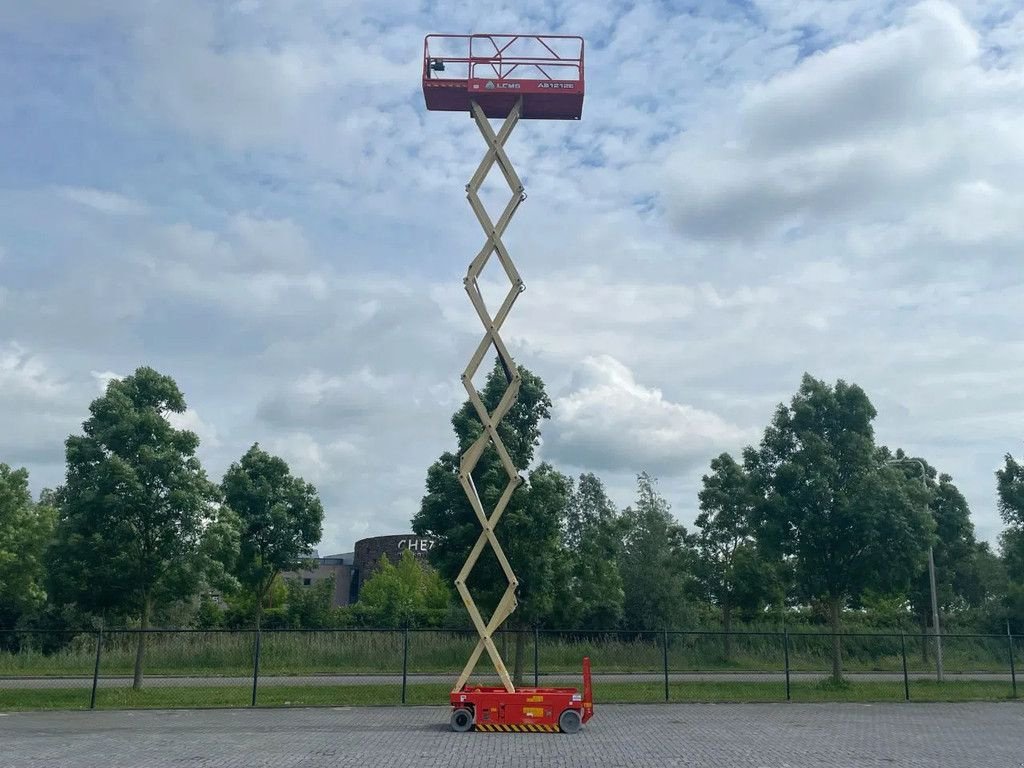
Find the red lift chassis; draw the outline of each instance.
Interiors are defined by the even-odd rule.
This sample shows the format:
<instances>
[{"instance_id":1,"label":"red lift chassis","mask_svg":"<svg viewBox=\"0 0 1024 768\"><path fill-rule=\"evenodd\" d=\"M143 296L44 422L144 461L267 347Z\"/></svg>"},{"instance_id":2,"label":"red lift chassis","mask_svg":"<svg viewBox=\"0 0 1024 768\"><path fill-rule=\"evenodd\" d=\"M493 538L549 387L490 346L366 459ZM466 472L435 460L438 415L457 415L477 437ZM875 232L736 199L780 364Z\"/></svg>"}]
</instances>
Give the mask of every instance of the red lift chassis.
<instances>
[{"instance_id":1,"label":"red lift chassis","mask_svg":"<svg viewBox=\"0 0 1024 768\"><path fill-rule=\"evenodd\" d=\"M451 725L453 730L463 732L470 730L504 732L553 732L574 733L593 716L593 706L589 657L583 659L583 695L574 688L519 687L512 694L502 687L465 686L462 691L450 693L452 710Z\"/></svg>"}]
</instances>

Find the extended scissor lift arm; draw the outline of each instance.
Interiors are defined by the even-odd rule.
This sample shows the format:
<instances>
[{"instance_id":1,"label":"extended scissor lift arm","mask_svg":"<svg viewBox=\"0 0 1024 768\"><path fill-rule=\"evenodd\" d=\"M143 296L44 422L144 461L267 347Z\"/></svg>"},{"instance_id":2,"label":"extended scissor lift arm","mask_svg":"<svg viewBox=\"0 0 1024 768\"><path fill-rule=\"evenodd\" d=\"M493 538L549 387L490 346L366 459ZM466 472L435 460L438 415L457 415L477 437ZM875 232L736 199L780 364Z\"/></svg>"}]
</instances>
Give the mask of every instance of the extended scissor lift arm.
<instances>
[{"instance_id":1,"label":"extended scissor lift arm","mask_svg":"<svg viewBox=\"0 0 1024 768\"><path fill-rule=\"evenodd\" d=\"M459 481L481 526L482 530L455 582L455 586L480 637L453 689L456 694L466 685L482 654L486 650L505 689L514 693L515 688L493 639L494 633L517 607L516 592L518 580L494 532L514 492L523 482L498 432L497 426L516 401L522 378L500 335L500 330L518 296L525 287L501 239L519 205L525 198L522 184L504 150L504 145L518 122L521 104L519 100L496 135L477 102L471 102L472 116L489 147L466 188L467 198L487 238L483 246L469 266L463 285L486 332L460 378L483 427L481 433L462 455L459 470ZM489 621L485 622L465 583L487 545L492 548L508 584ZM490 516L486 513L471 474L488 446L492 444L509 479ZM493 345L507 380L506 391L493 412L488 412L472 380ZM500 307L492 318L484 301L478 282L479 277L492 255L496 255L512 285ZM492 222L478 195L480 187L496 163L510 188L511 196L496 223Z\"/></svg>"}]
</instances>

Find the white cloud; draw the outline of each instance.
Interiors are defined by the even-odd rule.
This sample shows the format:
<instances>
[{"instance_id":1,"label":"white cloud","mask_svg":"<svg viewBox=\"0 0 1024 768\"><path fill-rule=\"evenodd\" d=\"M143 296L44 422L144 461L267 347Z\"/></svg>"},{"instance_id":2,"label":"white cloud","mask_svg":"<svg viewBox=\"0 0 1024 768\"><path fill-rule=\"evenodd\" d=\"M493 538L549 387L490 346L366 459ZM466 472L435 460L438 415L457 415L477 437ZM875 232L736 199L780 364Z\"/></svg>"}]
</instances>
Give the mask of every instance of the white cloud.
<instances>
[{"instance_id":1,"label":"white cloud","mask_svg":"<svg viewBox=\"0 0 1024 768\"><path fill-rule=\"evenodd\" d=\"M237 9L219 15L202 3L183 2L171 7L157 7L135 33L141 77L134 85L140 97L154 113L164 116L171 124L199 138L219 142L236 151L293 144L296 136L305 133L306 147L329 146L348 154L343 139L350 138L364 144L388 117L366 102L344 107L340 96L377 93L376 102L385 93L391 103L403 101L415 91L419 64L417 46L406 46L388 52L378 31L352 22L359 14L351 9L304 6L301 13L290 13L279 7ZM329 35L323 26L336 24L341 13L345 22L335 27L337 35ZM239 30L250 31L249 40L239 41ZM392 36L405 31L417 35L411 30L391 30ZM225 44L226 37L234 37L234 44Z\"/></svg>"},{"instance_id":2,"label":"white cloud","mask_svg":"<svg viewBox=\"0 0 1024 768\"><path fill-rule=\"evenodd\" d=\"M874 221L941 221L958 232L958 239L987 239L1011 229L1019 236L1024 230L1017 183L1024 168L1024 70L983 64L978 34L952 4L929 0L910 9L899 24L807 58L794 68L748 89L735 111L715 131L683 136L669 164L668 210L682 231L698 237L755 239ZM988 215L977 216L979 205L962 207L963 196L987 196L998 201L995 215L1008 224L990 224Z\"/></svg>"},{"instance_id":3,"label":"white cloud","mask_svg":"<svg viewBox=\"0 0 1024 768\"><path fill-rule=\"evenodd\" d=\"M203 446L208 450L217 450L222 444L215 426L201 418L197 412L191 408L187 408L183 413L169 412L166 415L167 420L174 429L191 431L198 436Z\"/></svg>"},{"instance_id":4,"label":"white cloud","mask_svg":"<svg viewBox=\"0 0 1024 768\"><path fill-rule=\"evenodd\" d=\"M44 485L52 487L62 478L63 440L81 423L76 407L82 388L61 370L57 361L45 354L37 352L15 341L0 345L0 419L4 427L0 430L0 462L15 466L26 466L30 469L33 488L37 491Z\"/></svg>"},{"instance_id":5,"label":"white cloud","mask_svg":"<svg viewBox=\"0 0 1024 768\"><path fill-rule=\"evenodd\" d=\"M544 449L545 456L573 466L618 471L628 468L636 472L646 469L663 476L684 474L722 449L735 449L751 438L751 433L727 422L714 413L667 400L659 389L642 386L629 369L614 358L603 356L585 359L573 378L572 391L555 399L552 425Z\"/></svg>"},{"instance_id":6,"label":"white cloud","mask_svg":"<svg viewBox=\"0 0 1024 768\"><path fill-rule=\"evenodd\" d=\"M741 445L797 387L802 372L860 382L879 408L879 438L927 456L961 482L989 539L997 532L991 466L1019 440L1019 308L1024 299L1024 148L1024 15L1012 0L907 5L878 0L774 0L696 5L684 20L670 4L451 2L430 8L408 1L148 4L114 0L74 4L45 1L0 8L19 55L0 58L24 85L8 101L24 155L48 159L45 175L26 165L0 193L0 240L7 249L0 278L0 327L23 346L0 391L0 453L30 466L37 485L59 482L61 446L110 374L147 364L174 376L214 435L199 450L213 478L255 441L285 456L322 491L329 515L324 549L346 548L357 535L406 529L430 462L454 444L448 419L464 398L457 377L481 334L459 279L483 238L461 192L485 147L465 115L425 114L417 83L421 36L440 14L452 29L539 28L587 35L589 96L580 123L523 122L507 148L530 193L505 238L528 287L505 327L516 359L542 376L559 402L542 452L567 467L598 470L627 502L634 471L644 466L666 476L662 486L681 515L694 506L700 471L716 451ZM51 128L34 146L36 124L18 115L39 115Z\"/></svg>"},{"instance_id":7,"label":"white cloud","mask_svg":"<svg viewBox=\"0 0 1024 768\"><path fill-rule=\"evenodd\" d=\"M90 374L95 381L99 392L104 393L111 382L120 380L125 376L111 371L91 371Z\"/></svg>"},{"instance_id":8,"label":"white cloud","mask_svg":"<svg viewBox=\"0 0 1024 768\"><path fill-rule=\"evenodd\" d=\"M60 398L67 391L67 385L43 358L30 352L19 343L12 341L0 348L0 391L6 396L14 395L44 402Z\"/></svg>"},{"instance_id":9,"label":"white cloud","mask_svg":"<svg viewBox=\"0 0 1024 768\"><path fill-rule=\"evenodd\" d=\"M274 437L267 443L266 448L273 453L278 454L288 462L293 473L317 485L334 476L347 476L353 465L360 461L360 453L357 447L344 440L321 441L307 432L290 432Z\"/></svg>"},{"instance_id":10,"label":"white cloud","mask_svg":"<svg viewBox=\"0 0 1024 768\"><path fill-rule=\"evenodd\" d=\"M289 384L280 392L265 400L260 407L260 416L267 423L278 426L304 426L308 428L348 429L384 418L390 413L409 404L395 401L401 397L400 382L391 377L381 376L364 367L347 375L328 375L318 369L310 371Z\"/></svg>"},{"instance_id":11,"label":"white cloud","mask_svg":"<svg viewBox=\"0 0 1024 768\"><path fill-rule=\"evenodd\" d=\"M287 271L294 271L306 265L310 257L310 247L303 231L294 221L287 219L274 219L258 218L248 213L239 213L232 217L230 224L230 230L237 240L237 247L241 257L244 258L250 269L265 268L277 268Z\"/></svg>"},{"instance_id":12,"label":"white cloud","mask_svg":"<svg viewBox=\"0 0 1024 768\"><path fill-rule=\"evenodd\" d=\"M740 108L742 127L741 137L754 149L802 152L817 143L829 144L933 117L938 106L957 95L963 70L974 63L980 51L976 34L952 4L933 0L911 8L903 25L891 28L860 41L845 44L806 59L793 69L751 89Z\"/></svg>"},{"instance_id":13,"label":"white cloud","mask_svg":"<svg viewBox=\"0 0 1024 768\"><path fill-rule=\"evenodd\" d=\"M140 202L116 193L92 188L72 187L62 187L57 190L62 197L102 213L114 216L136 216L144 214L148 211L147 206Z\"/></svg>"}]
</instances>

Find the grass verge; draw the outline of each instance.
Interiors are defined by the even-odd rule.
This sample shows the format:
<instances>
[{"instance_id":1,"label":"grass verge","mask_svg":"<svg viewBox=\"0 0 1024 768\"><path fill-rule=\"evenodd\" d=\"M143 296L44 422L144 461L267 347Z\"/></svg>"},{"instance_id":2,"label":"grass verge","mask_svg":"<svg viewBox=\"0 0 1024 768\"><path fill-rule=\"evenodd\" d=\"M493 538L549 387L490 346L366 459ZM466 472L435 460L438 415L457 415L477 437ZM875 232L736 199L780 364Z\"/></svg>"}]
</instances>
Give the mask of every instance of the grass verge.
<instances>
[{"instance_id":1,"label":"grass verge","mask_svg":"<svg viewBox=\"0 0 1024 768\"><path fill-rule=\"evenodd\" d=\"M97 709L247 707L251 701L251 688L214 686L152 686L139 691L126 688L101 688L97 693ZM258 690L257 705L266 707L309 706L391 706L401 704L401 688L396 684L314 686L292 685L268 686ZM670 702L714 703L785 702L785 689L781 684L768 682L690 682L669 684ZM791 694L793 702L897 702L905 700L902 683L882 682L849 682L839 685L799 681L792 684ZM1011 699L1010 687L1003 682L962 681L940 684L931 680L911 683L911 701L998 701ZM90 690L82 689L0 689L0 711L89 709ZM595 686L595 703L657 703L665 701L664 685L650 682L624 683L614 682ZM449 686L437 683L418 683L407 686L406 703L412 705L447 705Z\"/></svg>"}]
</instances>

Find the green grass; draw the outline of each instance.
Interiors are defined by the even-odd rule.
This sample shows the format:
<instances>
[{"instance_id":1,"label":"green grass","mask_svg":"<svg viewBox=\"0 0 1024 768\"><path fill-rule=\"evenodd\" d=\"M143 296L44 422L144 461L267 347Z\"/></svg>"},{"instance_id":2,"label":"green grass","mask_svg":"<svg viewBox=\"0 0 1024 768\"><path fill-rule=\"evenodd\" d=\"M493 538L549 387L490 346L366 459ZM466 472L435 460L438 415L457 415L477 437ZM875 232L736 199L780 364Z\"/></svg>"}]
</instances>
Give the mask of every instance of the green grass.
<instances>
[{"instance_id":1,"label":"green grass","mask_svg":"<svg viewBox=\"0 0 1024 768\"><path fill-rule=\"evenodd\" d=\"M266 675L298 675L319 672L346 673L398 673L402 666L402 637L400 632L306 633L266 633L262 637L261 666ZM156 634L147 639L146 672L155 675L204 675L235 676L251 674L254 646L251 632ZM663 651L658 632L638 639L612 635L574 639L542 634L539 652L541 670L547 673L578 673L582 656L589 655L595 667L605 672L638 672L662 670ZM783 660L781 637L734 635L728 657L720 635L675 635L669 645L669 663L672 671L782 670ZM65 647L49 654L28 647L16 653L0 652L0 676L34 675L39 676L91 675L95 651L95 637L80 635ZM447 632L415 632L410 635L409 672L448 674L460 670L476 638ZM943 649L947 671L1008 671L1007 642L999 638L945 638ZM849 672L900 671L903 665L898 637L844 637L843 667ZM829 668L830 638L810 636L791 636L790 667L795 673ZM103 675L130 675L134 659L134 635L113 633L104 636L101 665ZM932 670L932 659L923 657L920 639L907 639L907 660L910 672ZM525 638L525 663L531 669L535 643L530 632ZM499 641L506 659L513 654L514 640Z\"/></svg>"},{"instance_id":2,"label":"green grass","mask_svg":"<svg viewBox=\"0 0 1024 768\"><path fill-rule=\"evenodd\" d=\"M97 692L97 709L246 707L250 704L251 688L211 686L170 687L153 685L138 692L129 688L101 689ZM258 706L366 706L399 705L401 686L384 684L315 686L292 685L266 686L258 691ZM782 702L785 698L784 686L773 682L675 682L670 684L670 702ZM837 686L828 681L818 683L799 681L791 685L793 702L897 702L905 700L902 683L884 682L846 682ZM911 701L1000 701L1011 699L1010 687L1006 683L978 681L959 681L940 684L932 680L911 683ZM90 693L88 689L0 689L0 711L88 709ZM664 684L655 682L614 682L595 685L595 703L664 703ZM447 705L449 685L439 683L416 683L408 685L406 703L412 705Z\"/></svg>"},{"instance_id":3,"label":"green grass","mask_svg":"<svg viewBox=\"0 0 1024 768\"><path fill-rule=\"evenodd\" d=\"M404 637L400 631L320 632L264 632L261 643L261 671L265 675L401 673ZM251 675L254 646L251 632L153 634L148 638L145 669L149 675L246 676ZM579 674L581 658L589 655L595 669L604 672L659 672L663 665L662 633L629 637L615 634L566 637L541 633L538 651L540 670L546 674ZM674 671L782 671L783 647L781 636L733 635L728 656L721 635L671 635L668 666ZM18 653L0 652L0 676L91 676L95 655L95 636L78 635L58 651L45 653L26 645ZM408 672L454 674L461 669L476 641L475 635L436 631L409 633ZM1007 646L1004 638L946 637L942 646L947 671L1008 671ZM903 669L900 636L850 637L843 638L843 667L848 672L886 671L897 673ZM789 659L792 672L830 669L831 639L826 636L790 635ZM101 669L103 675L131 675L134 659L134 635L114 632L104 635ZM923 649L920 638L906 638L908 667L911 672L926 672L934 668L930 648ZM525 634L524 660L528 673L533 668L533 632ZM507 661L514 656L514 638L506 634L497 641ZM1024 658L1018 645L1019 668L1024 669Z\"/></svg>"}]
</instances>

